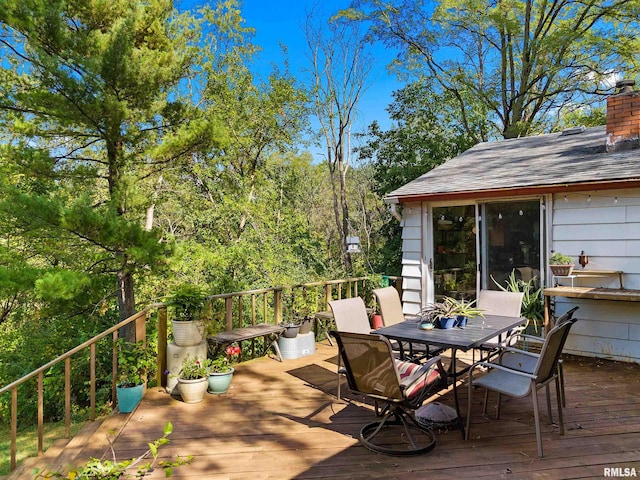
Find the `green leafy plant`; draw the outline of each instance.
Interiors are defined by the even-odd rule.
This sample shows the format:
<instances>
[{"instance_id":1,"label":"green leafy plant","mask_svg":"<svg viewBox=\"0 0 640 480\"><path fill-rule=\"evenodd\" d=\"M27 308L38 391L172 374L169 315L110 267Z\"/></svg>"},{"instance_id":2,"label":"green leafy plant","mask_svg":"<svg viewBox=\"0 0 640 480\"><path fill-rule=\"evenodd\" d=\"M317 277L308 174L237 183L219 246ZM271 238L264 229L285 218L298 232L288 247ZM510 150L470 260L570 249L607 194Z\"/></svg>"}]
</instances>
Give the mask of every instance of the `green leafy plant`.
<instances>
[{"instance_id":1,"label":"green leafy plant","mask_svg":"<svg viewBox=\"0 0 640 480\"><path fill-rule=\"evenodd\" d=\"M524 281L516 278L515 271L512 271L507 281L505 286L501 285L492 277L492 279L499 289L510 292L523 292L523 297L521 307L521 315L528 319L529 323L533 326L537 334L538 326L544 317L544 302L542 288L537 286L537 278L534 277L528 281Z\"/></svg>"},{"instance_id":2,"label":"green leafy plant","mask_svg":"<svg viewBox=\"0 0 640 480\"><path fill-rule=\"evenodd\" d=\"M316 303L315 297L307 291L297 292L297 293L293 298L291 310L294 322L298 322L303 320L312 318L315 313Z\"/></svg>"},{"instance_id":3,"label":"green leafy plant","mask_svg":"<svg viewBox=\"0 0 640 480\"><path fill-rule=\"evenodd\" d=\"M559 252L554 252L556 253L553 253L549 260L549 264L552 265L570 265L574 264L574 262L573 257L563 254Z\"/></svg>"},{"instance_id":4,"label":"green leafy plant","mask_svg":"<svg viewBox=\"0 0 640 480\"><path fill-rule=\"evenodd\" d=\"M201 359L187 355L184 360L181 369L178 374L178 378L189 380L199 379L208 377L209 374L212 369L212 359Z\"/></svg>"},{"instance_id":5,"label":"green leafy plant","mask_svg":"<svg viewBox=\"0 0 640 480\"><path fill-rule=\"evenodd\" d=\"M136 343L128 342L123 339L119 339L117 343L118 357L118 386L123 387L130 387L142 384L146 381L149 370L152 369L155 363L155 356L153 351L148 347L143 345L142 340Z\"/></svg>"},{"instance_id":6,"label":"green leafy plant","mask_svg":"<svg viewBox=\"0 0 640 480\"><path fill-rule=\"evenodd\" d=\"M183 321L197 321L203 319L207 305L207 296L203 288L197 285L189 284L181 284L175 288L167 298L166 302L168 306L173 307L176 319Z\"/></svg>"},{"instance_id":7,"label":"green leafy plant","mask_svg":"<svg viewBox=\"0 0 640 480\"><path fill-rule=\"evenodd\" d=\"M429 304L424 308L419 313L425 321L435 322L438 320L460 316L471 317L483 315L483 310L475 306L476 300L467 301L463 300L458 300L451 297L444 297L441 302L436 302Z\"/></svg>"},{"instance_id":8,"label":"green leafy plant","mask_svg":"<svg viewBox=\"0 0 640 480\"><path fill-rule=\"evenodd\" d=\"M120 461L116 459L112 439L107 436L112 455L112 460L103 460L92 458L84 464L66 473L56 472L38 472L35 478L52 479L85 480L122 480L132 478L142 478L157 466L165 471L165 477L170 477L173 472L173 468L190 463L193 459L193 455L185 458L177 456L174 460L168 461L162 460L158 461L160 447L169 443L168 435L172 433L173 428L171 422L167 422L164 428L164 433L162 437L148 444L149 448L144 454L138 457ZM150 454L152 458L151 461L141 464ZM135 475L129 472L138 464Z\"/></svg>"},{"instance_id":9,"label":"green leafy plant","mask_svg":"<svg viewBox=\"0 0 640 480\"><path fill-rule=\"evenodd\" d=\"M231 370L232 366L238 359L241 353L241 348L237 346L230 345L226 347L224 355L220 355L210 361L210 372L219 373L225 373Z\"/></svg>"}]
</instances>

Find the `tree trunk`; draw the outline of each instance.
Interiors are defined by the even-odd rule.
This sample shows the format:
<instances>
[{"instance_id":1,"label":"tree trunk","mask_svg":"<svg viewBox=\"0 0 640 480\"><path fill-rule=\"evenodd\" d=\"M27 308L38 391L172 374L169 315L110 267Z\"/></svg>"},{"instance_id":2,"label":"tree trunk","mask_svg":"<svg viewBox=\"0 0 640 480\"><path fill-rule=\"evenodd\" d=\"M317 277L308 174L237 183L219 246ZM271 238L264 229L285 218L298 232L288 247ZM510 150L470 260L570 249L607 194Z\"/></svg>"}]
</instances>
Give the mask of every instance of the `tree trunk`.
<instances>
[{"instance_id":1,"label":"tree trunk","mask_svg":"<svg viewBox=\"0 0 640 480\"><path fill-rule=\"evenodd\" d=\"M136 313L135 304L133 275L127 271L122 271L117 274L118 284L118 296L120 319L122 321L128 318ZM118 332L120 337L132 342L136 342L135 333L135 322L132 322Z\"/></svg>"}]
</instances>

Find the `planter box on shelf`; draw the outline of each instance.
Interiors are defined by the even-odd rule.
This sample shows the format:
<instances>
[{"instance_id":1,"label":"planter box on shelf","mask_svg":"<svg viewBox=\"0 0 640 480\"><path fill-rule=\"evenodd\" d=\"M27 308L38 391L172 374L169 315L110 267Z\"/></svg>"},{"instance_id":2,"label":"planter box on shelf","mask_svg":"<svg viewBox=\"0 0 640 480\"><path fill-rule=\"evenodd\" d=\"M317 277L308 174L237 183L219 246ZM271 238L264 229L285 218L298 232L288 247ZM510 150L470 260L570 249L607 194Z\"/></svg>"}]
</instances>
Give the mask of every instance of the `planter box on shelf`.
<instances>
[{"instance_id":1,"label":"planter box on shelf","mask_svg":"<svg viewBox=\"0 0 640 480\"><path fill-rule=\"evenodd\" d=\"M569 265L549 265L549 267L551 271L554 276L568 276L572 273L574 266L573 264Z\"/></svg>"}]
</instances>

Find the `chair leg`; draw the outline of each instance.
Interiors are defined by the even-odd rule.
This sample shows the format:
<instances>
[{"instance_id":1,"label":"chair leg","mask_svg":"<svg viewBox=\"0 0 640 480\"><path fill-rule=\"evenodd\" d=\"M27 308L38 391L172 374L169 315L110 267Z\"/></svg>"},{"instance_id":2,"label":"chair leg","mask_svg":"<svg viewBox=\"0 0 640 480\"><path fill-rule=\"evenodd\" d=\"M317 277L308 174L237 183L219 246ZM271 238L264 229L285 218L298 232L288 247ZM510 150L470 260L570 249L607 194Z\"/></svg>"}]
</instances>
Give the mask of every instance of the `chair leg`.
<instances>
[{"instance_id":1,"label":"chair leg","mask_svg":"<svg viewBox=\"0 0 640 480\"><path fill-rule=\"evenodd\" d=\"M483 415L486 416L487 414L487 408L489 392L488 389L485 389L484 403L483 406Z\"/></svg>"},{"instance_id":2,"label":"chair leg","mask_svg":"<svg viewBox=\"0 0 640 480\"><path fill-rule=\"evenodd\" d=\"M341 399L341 372L340 374L341 366L341 357L339 353L338 358L338 363L336 375L337 375L337 398L339 402Z\"/></svg>"},{"instance_id":3,"label":"chair leg","mask_svg":"<svg viewBox=\"0 0 640 480\"><path fill-rule=\"evenodd\" d=\"M548 420L549 424L553 424L553 420L551 407L550 392L550 388L548 382L545 387L547 400L547 408Z\"/></svg>"},{"instance_id":4,"label":"chair leg","mask_svg":"<svg viewBox=\"0 0 640 480\"><path fill-rule=\"evenodd\" d=\"M566 407L565 387L564 380L563 367L563 363L562 358L560 358L557 365L558 371L558 375L560 384L560 388L562 404L563 407Z\"/></svg>"},{"instance_id":5,"label":"chair leg","mask_svg":"<svg viewBox=\"0 0 640 480\"><path fill-rule=\"evenodd\" d=\"M534 418L536 433L538 452L539 457L543 457L542 443L539 413L538 399L537 394L537 389L534 384L531 390L531 394L533 402L534 414Z\"/></svg>"},{"instance_id":6,"label":"chair leg","mask_svg":"<svg viewBox=\"0 0 640 480\"><path fill-rule=\"evenodd\" d=\"M559 374L556 378L556 394L558 407L559 427L559 431L560 435L564 435L563 408L562 402L561 387L562 382L560 379Z\"/></svg>"},{"instance_id":7,"label":"chair leg","mask_svg":"<svg viewBox=\"0 0 640 480\"><path fill-rule=\"evenodd\" d=\"M465 432L465 440L469 439L470 428L471 424L472 400L472 392L473 390L472 379L470 376L468 383L468 397L467 404L468 402L467 411L467 416ZM486 399L485 401L485 407L486 405Z\"/></svg>"}]
</instances>

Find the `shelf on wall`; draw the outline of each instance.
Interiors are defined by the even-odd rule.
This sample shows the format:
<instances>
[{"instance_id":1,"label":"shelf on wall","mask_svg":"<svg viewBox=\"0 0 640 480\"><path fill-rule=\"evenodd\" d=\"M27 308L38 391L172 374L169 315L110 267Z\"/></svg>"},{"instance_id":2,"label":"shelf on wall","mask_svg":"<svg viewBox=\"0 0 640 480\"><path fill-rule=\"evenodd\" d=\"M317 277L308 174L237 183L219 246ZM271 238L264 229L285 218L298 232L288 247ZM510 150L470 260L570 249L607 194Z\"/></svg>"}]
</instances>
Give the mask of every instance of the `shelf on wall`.
<instances>
[{"instance_id":1,"label":"shelf on wall","mask_svg":"<svg viewBox=\"0 0 640 480\"><path fill-rule=\"evenodd\" d=\"M574 279L579 278L598 278L614 276L618 276L619 283L620 289L624 289L623 282L623 271L605 270L574 270L571 275L563 276L558 276L554 275L554 284L556 278L566 278L571 280L571 287L574 287Z\"/></svg>"}]
</instances>

